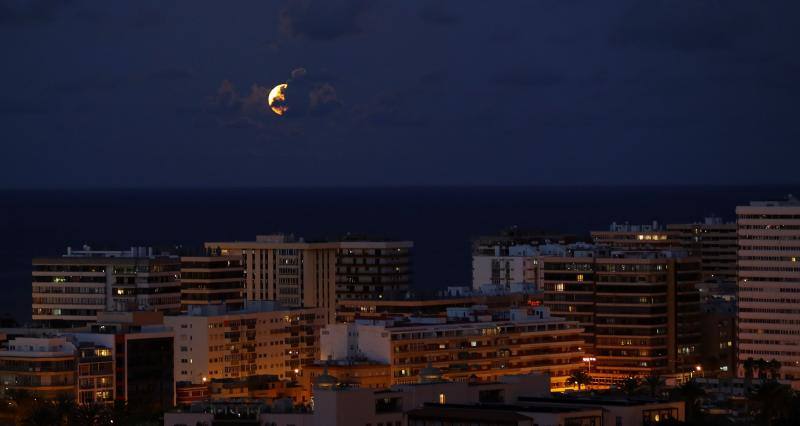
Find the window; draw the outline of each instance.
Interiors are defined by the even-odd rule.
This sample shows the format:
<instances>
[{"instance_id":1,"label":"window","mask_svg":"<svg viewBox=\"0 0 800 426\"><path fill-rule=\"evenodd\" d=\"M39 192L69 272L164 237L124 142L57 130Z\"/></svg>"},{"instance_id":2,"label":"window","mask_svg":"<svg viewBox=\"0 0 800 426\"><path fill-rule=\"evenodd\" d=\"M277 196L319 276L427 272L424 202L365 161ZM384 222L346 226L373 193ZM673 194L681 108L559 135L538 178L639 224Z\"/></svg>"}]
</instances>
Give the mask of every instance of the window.
<instances>
[{"instance_id":1,"label":"window","mask_svg":"<svg viewBox=\"0 0 800 426\"><path fill-rule=\"evenodd\" d=\"M439 404L445 404L446 402L446 397L444 393L440 393L438 399L439 397Z\"/></svg>"}]
</instances>

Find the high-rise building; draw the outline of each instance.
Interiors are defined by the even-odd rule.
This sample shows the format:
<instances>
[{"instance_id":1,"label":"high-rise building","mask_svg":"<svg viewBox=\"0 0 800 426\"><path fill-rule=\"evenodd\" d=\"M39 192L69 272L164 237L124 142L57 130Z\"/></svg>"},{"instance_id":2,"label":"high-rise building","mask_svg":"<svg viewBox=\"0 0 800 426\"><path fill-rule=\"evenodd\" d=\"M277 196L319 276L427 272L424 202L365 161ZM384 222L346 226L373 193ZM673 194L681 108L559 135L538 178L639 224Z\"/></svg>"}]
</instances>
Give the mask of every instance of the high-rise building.
<instances>
[{"instance_id":1,"label":"high-rise building","mask_svg":"<svg viewBox=\"0 0 800 426\"><path fill-rule=\"evenodd\" d=\"M745 374L743 364L749 358L768 361L775 360L781 363L780 375L783 379L800 380L800 200L790 196L786 201L751 202L749 206L737 206L738 264L737 286L738 290L738 375L742 378Z\"/></svg>"},{"instance_id":2,"label":"high-rise building","mask_svg":"<svg viewBox=\"0 0 800 426\"><path fill-rule=\"evenodd\" d=\"M680 251L616 251L604 257L540 257L541 284L544 290L544 303L556 315L578 323L584 330L585 350L593 359L590 373L598 383L611 384L633 375L644 376L652 374L680 374L693 370L697 362L700 338L699 320L700 310L699 293L695 286L701 279L699 259L688 257Z\"/></svg>"},{"instance_id":3,"label":"high-rise building","mask_svg":"<svg viewBox=\"0 0 800 426\"><path fill-rule=\"evenodd\" d=\"M257 237L255 242L206 242L205 247L225 256L240 256L245 270L245 298L252 301L265 300L275 300L288 307L319 307L327 310L326 321L334 321L337 296L341 299L358 299L383 298L385 294L407 291L410 278L410 267L409 252L413 244L409 242L357 241L346 239L342 241L311 242L289 235L267 235Z\"/></svg>"},{"instance_id":4,"label":"high-rise building","mask_svg":"<svg viewBox=\"0 0 800 426\"><path fill-rule=\"evenodd\" d=\"M676 224L668 224L666 230L675 233L674 238L678 240L683 248L689 251L689 255L700 258L702 262L703 282L717 282L734 283L736 279L737 239L736 223L724 223L720 217L706 217L702 223Z\"/></svg>"},{"instance_id":5,"label":"high-rise building","mask_svg":"<svg viewBox=\"0 0 800 426\"><path fill-rule=\"evenodd\" d=\"M408 292L412 273L410 252L414 244L409 241L381 241L359 240L351 236L339 242L337 253L336 280L336 292L337 300L363 300L380 299L391 296L402 295Z\"/></svg>"},{"instance_id":6,"label":"high-rise building","mask_svg":"<svg viewBox=\"0 0 800 426\"><path fill-rule=\"evenodd\" d=\"M185 312L192 306L216 304L224 304L233 309L241 309L244 305L244 272L241 256L194 256L181 258L181 311Z\"/></svg>"},{"instance_id":7,"label":"high-rise building","mask_svg":"<svg viewBox=\"0 0 800 426\"><path fill-rule=\"evenodd\" d=\"M148 310L168 312L177 312L180 307L179 257L166 255L154 255L151 248L134 247L127 251L94 251L87 247L80 251L68 250L64 256L51 258L37 258L33 260L32 283L32 318L35 322L56 327L81 326L96 320L98 311L125 311Z\"/></svg>"},{"instance_id":8,"label":"high-rise building","mask_svg":"<svg viewBox=\"0 0 800 426\"><path fill-rule=\"evenodd\" d=\"M274 302L256 302L248 302L243 310L229 310L223 305L213 305L191 308L185 315L165 317L165 323L173 328L176 336L174 353L175 377L177 382L200 384L216 379L235 379L258 375L273 375L283 379L294 378L303 367L319 359L319 330L325 323L326 310L319 308L285 308Z\"/></svg>"},{"instance_id":9,"label":"high-rise building","mask_svg":"<svg viewBox=\"0 0 800 426\"><path fill-rule=\"evenodd\" d=\"M490 313L479 307L464 308L447 308L448 317L404 317L382 320L359 320L355 323L327 325L321 333L321 360L367 359L390 365L392 384L414 383L429 363L442 371L444 377L453 380L493 380L502 375L538 372L551 374L554 388L563 388L569 375L583 366L581 328L574 322L549 316L546 308L515 308L502 313Z\"/></svg>"}]
</instances>

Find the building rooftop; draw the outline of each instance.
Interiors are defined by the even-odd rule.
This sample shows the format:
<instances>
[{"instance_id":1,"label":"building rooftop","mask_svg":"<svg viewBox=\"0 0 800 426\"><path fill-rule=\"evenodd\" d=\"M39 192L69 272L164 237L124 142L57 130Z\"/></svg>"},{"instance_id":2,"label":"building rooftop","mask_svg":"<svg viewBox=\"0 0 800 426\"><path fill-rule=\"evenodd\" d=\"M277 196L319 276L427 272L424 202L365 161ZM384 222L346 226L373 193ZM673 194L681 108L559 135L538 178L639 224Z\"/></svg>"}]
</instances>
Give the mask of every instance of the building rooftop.
<instances>
[{"instance_id":1,"label":"building rooftop","mask_svg":"<svg viewBox=\"0 0 800 426\"><path fill-rule=\"evenodd\" d=\"M520 403L553 404L562 404L566 405L571 404L605 406L636 406L657 403L668 402L652 398L643 397L629 398L614 395L575 396L571 395L554 397L540 397L520 396L518 399Z\"/></svg>"},{"instance_id":2,"label":"building rooftop","mask_svg":"<svg viewBox=\"0 0 800 426\"><path fill-rule=\"evenodd\" d=\"M289 311L309 309L314 308L308 308L288 307L283 305L277 301L269 300L261 300L257 301L245 301L245 306L239 309L233 308L225 304L218 304L190 306L185 316L198 317L218 316L270 312Z\"/></svg>"},{"instance_id":3,"label":"building rooftop","mask_svg":"<svg viewBox=\"0 0 800 426\"><path fill-rule=\"evenodd\" d=\"M757 207L796 207L800 206L800 200L793 195L792 194L788 194L785 200L767 201L754 201L750 202L750 206Z\"/></svg>"}]
</instances>

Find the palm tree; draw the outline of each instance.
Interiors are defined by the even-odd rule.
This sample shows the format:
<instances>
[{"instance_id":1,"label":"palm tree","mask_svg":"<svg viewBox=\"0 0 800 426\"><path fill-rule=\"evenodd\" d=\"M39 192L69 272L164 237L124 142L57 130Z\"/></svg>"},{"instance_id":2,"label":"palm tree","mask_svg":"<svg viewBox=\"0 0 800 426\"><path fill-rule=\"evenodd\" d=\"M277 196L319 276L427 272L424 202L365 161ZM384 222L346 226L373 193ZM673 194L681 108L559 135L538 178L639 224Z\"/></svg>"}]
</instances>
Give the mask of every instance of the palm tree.
<instances>
[{"instance_id":1,"label":"palm tree","mask_svg":"<svg viewBox=\"0 0 800 426\"><path fill-rule=\"evenodd\" d=\"M774 380L777 380L780 376L780 370L782 366L782 364L778 361L776 359L772 359L767 363L767 367L770 373L770 377Z\"/></svg>"},{"instance_id":2,"label":"palm tree","mask_svg":"<svg viewBox=\"0 0 800 426\"><path fill-rule=\"evenodd\" d=\"M762 382L766 380L767 376L768 363L764 358L760 358L757 362L758 374L759 378Z\"/></svg>"},{"instance_id":3,"label":"palm tree","mask_svg":"<svg viewBox=\"0 0 800 426\"><path fill-rule=\"evenodd\" d=\"M70 418L70 425L91 426L97 426L106 425L111 423L111 413L108 408L100 404L92 403L94 404L85 404L78 407L74 410Z\"/></svg>"},{"instance_id":4,"label":"palm tree","mask_svg":"<svg viewBox=\"0 0 800 426\"><path fill-rule=\"evenodd\" d=\"M587 385L591 384L592 380L591 376L583 370L578 370L573 373L567 380L567 384L572 384L577 386L579 391L580 391L583 385Z\"/></svg>"},{"instance_id":5,"label":"palm tree","mask_svg":"<svg viewBox=\"0 0 800 426\"><path fill-rule=\"evenodd\" d=\"M626 395L630 396L634 394L638 389L640 387L641 383L640 379L634 376L632 376L623 380L622 384L622 388Z\"/></svg>"},{"instance_id":6,"label":"palm tree","mask_svg":"<svg viewBox=\"0 0 800 426\"><path fill-rule=\"evenodd\" d=\"M754 395L752 395L753 402L757 404L759 408L756 418L759 424L768 426L778 424L784 424L788 422L791 416L796 403L798 402L795 394L789 386L781 384L776 381L771 381L762 385Z\"/></svg>"},{"instance_id":7,"label":"palm tree","mask_svg":"<svg viewBox=\"0 0 800 426\"><path fill-rule=\"evenodd\" d=\"M743 367L745 376L744 386L745 384L745 390L747 390L751 387L755 366L756 364L752 357L748 357L743 363Z\"/></svg>"},{"instance_id":8,"label":"palm tree","mask_svg":"<svg viewBox=\"0 0 800 426\"><path fill-rule=\"evenodd\" d=\"M651 397L655 398L657 394L659 389L664 385L664 379L660 375L653 371L651 374L644 378L644 382L649 389Z\"/></svg>"}]
</instances>

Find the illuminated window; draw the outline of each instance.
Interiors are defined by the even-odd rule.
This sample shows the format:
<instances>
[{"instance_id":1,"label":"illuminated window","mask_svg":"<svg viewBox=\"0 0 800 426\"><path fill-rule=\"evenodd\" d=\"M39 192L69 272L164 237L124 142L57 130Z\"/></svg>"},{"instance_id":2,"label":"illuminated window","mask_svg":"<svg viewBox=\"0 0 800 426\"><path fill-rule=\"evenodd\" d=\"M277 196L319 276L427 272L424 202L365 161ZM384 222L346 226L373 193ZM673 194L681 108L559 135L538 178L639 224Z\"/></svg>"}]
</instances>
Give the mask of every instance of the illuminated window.
<instances>
[{"instance_id":1,"label":"illuminated window","mask_svg":"<svg viewBox=\"0 0 800 426\"><path fill-rule=\"evenodd\" d=\"M472 341L471 340L470 345L473 347L477 347L477 341Z\"/></svg>"},{"instance_id":2,"label":"illuminated window","mask_svg":"<svg viewBox=\"0 0 800 426\"><path fill-rule=\"evenodd\" d=\"M638 239L640 240L644 240L644 235L638 235Z\"/></svg>"},{"instance_id":3,"label":"illuminated window","mask_svg":"<svg viewBox=\"0 0 800 426\"><path fill-rule=\"evenodd\" d=\"M563 292L565 288L564 283L557 283L555 286L555 291L559 292Z\"/></svg>"},{"instance_id":4,"label":"illuminated window","mask_svg":"<svg viewBox=\"0 0 800 426\"><path fill-rule=\"evenodd\" d=\"M579 282L583 282L584 280L584 276L583 274L579 274L576 276L576 280Z\"/></svg>"},{"instance_id":5,"label":"illuminated window","mask_svg":"<svg viewBox=\"0 0 800 426\"><path fill-rule=\"evenodd\" d=\"M439 396L439 404L445 404L446 402L446 397L444 393L440 393Z\"/></svg>"}]
</instances>

